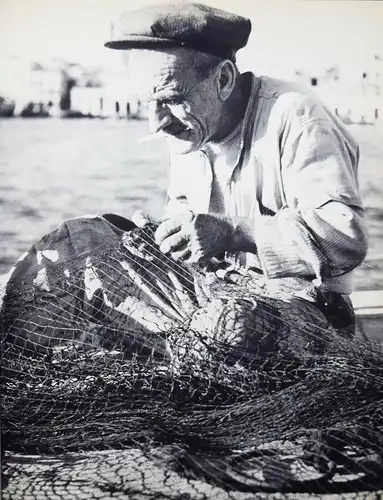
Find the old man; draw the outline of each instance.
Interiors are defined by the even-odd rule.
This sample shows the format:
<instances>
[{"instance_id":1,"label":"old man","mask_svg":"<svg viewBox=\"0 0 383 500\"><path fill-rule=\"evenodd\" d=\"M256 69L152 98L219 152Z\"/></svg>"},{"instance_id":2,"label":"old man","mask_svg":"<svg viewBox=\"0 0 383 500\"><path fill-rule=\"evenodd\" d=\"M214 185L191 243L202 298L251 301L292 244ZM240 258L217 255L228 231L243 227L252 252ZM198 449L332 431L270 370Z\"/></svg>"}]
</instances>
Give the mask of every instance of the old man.
<instances>
[{"instance_id":1,"label":"old man","mask_svg":"<svg viewBox=\"0 0 383 500\"><path fill-rule=\"evenodd\" d=\"M171 167L166 216L155 234L161 250L177 259L196 261L226 254L238 265L260 272L270 278L298 276L314 280L336 309L347 307L344 299L352 290L352 272L364 259L368 247L357 177L359 154L358 145L345 127L312 92L286 82L250 73L241 74L236 65L236 52L246 45L251 31L251 23L249 19L200 4L191 3L152 6L129 12L122 16L106 46L113 49L129 50L131 73L148 91L150 125L153 132L164 134L168 140ZM138 212L133 219L142 224L149 218Z\"/></svg>"}]
</instances>

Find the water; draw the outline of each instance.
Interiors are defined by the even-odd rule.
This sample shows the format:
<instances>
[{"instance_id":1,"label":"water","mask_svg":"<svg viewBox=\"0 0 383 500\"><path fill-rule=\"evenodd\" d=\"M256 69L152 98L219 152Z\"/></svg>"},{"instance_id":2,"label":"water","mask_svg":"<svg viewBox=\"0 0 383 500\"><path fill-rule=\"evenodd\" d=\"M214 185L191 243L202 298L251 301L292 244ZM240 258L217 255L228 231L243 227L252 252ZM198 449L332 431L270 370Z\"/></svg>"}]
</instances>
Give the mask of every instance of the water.
<instances>
[{"instance_id":1,"label":"water","mask_svg":"<svg viewBox=\"0 0 383 500\"><path fill-rule=\"evenodd\" d=\"M30 119L11 119L0 121L0 273L6 271L16 258L37 239L57 226L62 220L81 215L114 212L130 218L135 210L141 208L154 214L161 213L164 205L167 182L167 166L165 145L163 141L153 144L139 145L136 140L149 132L146 121Z\"/></svg>"},{"instance_id":2,"label":"water","mask_svg":"<svg viewBox=\"0 0 383 500\"><path fill-rule=\"evenodd\" d=\"M140 145L135 141L148 133L147 121L102 120L16 119L0 120L0 274L6 272L18 257L36 240L59 225L62 220L81 215L114 212L129 218L137 208L153 214L161 214L164 205L168 174L166 148L164 140ZM383 235L383 170L381 166L383 155L383 128L370 126L352 126L352 131L361 144L360 183L363 198L366 208L370 234L370 260L363 264L356 277L356 289L383 289L383 260L377 257L381 251L380 245Z\"/></svg>"}]
</instances>

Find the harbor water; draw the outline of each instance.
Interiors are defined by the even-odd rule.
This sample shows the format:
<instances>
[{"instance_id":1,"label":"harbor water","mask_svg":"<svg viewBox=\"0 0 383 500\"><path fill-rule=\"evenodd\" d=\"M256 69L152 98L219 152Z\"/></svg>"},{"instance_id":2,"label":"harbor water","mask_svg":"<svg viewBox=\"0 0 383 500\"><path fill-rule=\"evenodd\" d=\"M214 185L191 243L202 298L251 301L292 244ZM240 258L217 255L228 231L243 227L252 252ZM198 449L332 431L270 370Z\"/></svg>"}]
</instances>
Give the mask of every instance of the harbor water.
<instances>
[{"instance_id":1,"label":"harbor water","mask_svg":"<svg viewBox=\"0 0 383 500\"><path fill-rule=\"evenodd\" d=\"M30 247L32 243L48 232L56 228L62 220L86 214L116 213L130 218L136 209L143 209L154 215L160 215L163 209L168 178L166 145L164 141L139 144L136 140L148 133L147 122L134 120L66 119L30 119L14 118L0 120L0 274L7 272L17 258ZM367 260L358 270L355 283L356 290L372 290L383 289L383 252L381 244L383 240L383 125L351 125L350 129L361 145L360 183L370 235L370 247Z\"/></svg>"}]
</instances>

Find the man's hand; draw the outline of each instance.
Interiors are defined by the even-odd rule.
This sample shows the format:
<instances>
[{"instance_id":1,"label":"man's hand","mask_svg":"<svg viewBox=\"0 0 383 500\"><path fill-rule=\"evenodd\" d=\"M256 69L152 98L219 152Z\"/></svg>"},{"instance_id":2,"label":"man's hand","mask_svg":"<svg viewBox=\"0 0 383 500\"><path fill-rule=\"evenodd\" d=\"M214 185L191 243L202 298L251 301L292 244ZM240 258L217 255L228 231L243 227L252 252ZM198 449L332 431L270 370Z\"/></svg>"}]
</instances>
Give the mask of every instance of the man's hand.
<instances>
[{"instance_id":1,"label":"man's hand","mask_svg":"<svg viewBox=\"0 0 383 500\"><path fill-rule=\"evenodd\" d=\"M231 218L218 214L198 214L194 215L191 211L176 218L171 218L161 223L155 234L155 240L163 253L170 254L176 260L182 259L191 262L197 262L221 255L226 251L231 249L234 235L234 226Z\"/></svg>"}]
</instances>

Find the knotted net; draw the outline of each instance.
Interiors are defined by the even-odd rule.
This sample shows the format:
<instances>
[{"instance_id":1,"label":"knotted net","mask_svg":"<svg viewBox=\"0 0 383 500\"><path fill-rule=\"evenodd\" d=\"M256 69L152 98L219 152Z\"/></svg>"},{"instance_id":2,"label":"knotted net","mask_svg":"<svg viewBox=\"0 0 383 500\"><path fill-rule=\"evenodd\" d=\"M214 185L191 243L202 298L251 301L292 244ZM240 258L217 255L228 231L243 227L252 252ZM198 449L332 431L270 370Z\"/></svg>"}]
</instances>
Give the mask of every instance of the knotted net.
<instances>
[{"instance_id":1,"label":"knotted net","mask_svg":"<svg viewBox=\"0 0 383 500\"><path fill-rule=\"evenodd\" d=\"M97 233L95 221L83 221L80 230L87 236L82 244L76 244L76 221L65 225L65 239L59 230L43 239L18 263L8 283L1 313L2 351L1 355L3 499L231 499L339 497L352 498L381 498L383 483L383 346L344 337L317 307L317 291L311 284L296 279L268 280L212 263L203 269L174 262L159 251L153 240L154 225L123 231L110 237Z\"/></svg>"}]
</instances>

